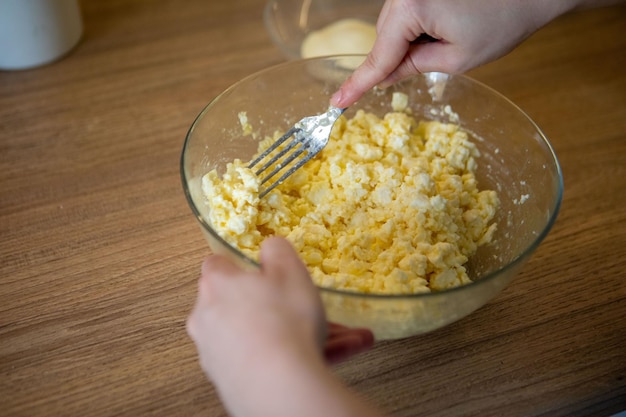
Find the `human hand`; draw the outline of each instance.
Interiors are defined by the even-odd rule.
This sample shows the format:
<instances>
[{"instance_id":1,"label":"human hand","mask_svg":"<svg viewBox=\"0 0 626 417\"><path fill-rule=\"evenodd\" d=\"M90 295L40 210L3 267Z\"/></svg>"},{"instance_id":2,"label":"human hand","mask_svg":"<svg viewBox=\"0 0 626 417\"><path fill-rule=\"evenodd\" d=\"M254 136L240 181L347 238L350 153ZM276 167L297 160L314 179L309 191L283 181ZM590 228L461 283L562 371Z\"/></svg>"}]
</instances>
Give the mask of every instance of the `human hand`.
<instances>
[{"instance_id":1,"label":"human hand","mask_svg":"<svg viewBox=\"0 0 626 417\"><path fill-rule=\"evenodd\" d=\"M546 1L542 0L465 0L387 0L382 9L377 22L377 40L364 62L344 83L331 99L331 105L342 108L351 106L368 90L377 85L384 88L402 79L414 74L433 71L460 73L503 56L542 26L557 16L576 6L581 0Z\"/></svg>"},{"instance_id":2,"label":"human hand","mask_svg":"<svg viewBox=\"0 0 626 417\"><path fill-rule=\"evenodd\" d=\"M203 263L196 304L187 322L187 330L197 346L201 365L210 378L218 381L231 378L230 373L244 367L253 365L257 358L276 351L289 349L302 350L310 354L321 351L326 335L325 319L321 303L306 269L287 242L277 239L268 239L263 245L260 255L262 267L260 271L247 271L239 267L227 258L219 255L208 256Z\"/></svg>"},{"instance_id":3,"label":"human hand","mask_svg":"<svg viewBox=\"0 0 626 417\"><path fill-rule=\"evenodd\" d=\"M348 328L334 324L327 325L319 296L304 265L288 242L280 238L270 238L263 243L260 255L261 271L245 271L223 256L215 255L209 257L203 262L196 304L187 322L187 329L197 348L202 368L217 387L226 403L241 406L240 393L244 390L257 393L260 398L269 397L267 384L258 382L269 372L278 380L281 371L292 379L295 372L306 373L303 367L319 369L326 366L323 362L337 362L368 348L373 344L373 336L369 330ZM291 369L287 369L287 364L292 364Z\"/></svg>"},{"instance_id":4,"label":"human hand","mask_svg":"<svg viewBox=\"0 0 626 417\"><path fill-rule=\"evenodd\" d=\"M324 356L327 362L331 364L338 363L370 348L374 343L374 337L372 333L369 329L359 328L351 328L338 324L329 322L327 337L323 351Z\"/></svg>"}]
</instances>

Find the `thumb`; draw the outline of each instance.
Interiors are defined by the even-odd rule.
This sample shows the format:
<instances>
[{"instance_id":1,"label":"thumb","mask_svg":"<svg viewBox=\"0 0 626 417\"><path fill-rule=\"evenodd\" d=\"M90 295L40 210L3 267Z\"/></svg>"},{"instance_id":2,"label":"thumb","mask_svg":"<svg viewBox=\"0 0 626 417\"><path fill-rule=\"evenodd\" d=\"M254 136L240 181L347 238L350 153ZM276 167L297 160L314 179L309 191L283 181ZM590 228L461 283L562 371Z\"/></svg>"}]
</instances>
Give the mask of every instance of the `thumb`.
<instances>
[{"instance_id":1,"label":"thumb","mask_svg":"<svg viewBox=\"0 0 626 417\"><path fill-rule=\"evenodd\" d=\"M318 347L322 347L326 338L327 329L324 310L321 299L316 290L313 282L306 267L291 244L285 238L273 237L265 240L261 246L260 258L261 262L261 272L266 279L278 281L280 285L286 285L289 289L289 300L297 305L297 310L303 313L307 320L314 320L314 336Z\"/></svg>"},{"instance_id":2,"label":"thumb","mask_svg":"<svg viewBox=\"0 0 626 417\"><path fill-rule=\"evenodd\" d=\"M281 237L272 237L265 240L262 244L260 254L261 268L264 274L273 277L294 276L303 277L310 281L308 271L291 244L285 239Z\"/></svg>"}]
</instances>

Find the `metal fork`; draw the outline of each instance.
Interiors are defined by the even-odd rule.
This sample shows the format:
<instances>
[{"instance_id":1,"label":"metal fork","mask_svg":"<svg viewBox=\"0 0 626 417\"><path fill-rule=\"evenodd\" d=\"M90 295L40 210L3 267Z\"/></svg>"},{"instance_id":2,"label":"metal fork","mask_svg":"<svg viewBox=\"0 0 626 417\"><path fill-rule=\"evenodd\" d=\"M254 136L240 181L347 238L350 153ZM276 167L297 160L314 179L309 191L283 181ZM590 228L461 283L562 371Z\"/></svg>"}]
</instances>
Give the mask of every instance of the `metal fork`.
<instances>
[{"instance_id":1,"label":"metal fork","mask_svg":"<svg viewBox=\"0 0 626 417\"><path fill-rule=\"evenodd\" d=\"M283 143L292 138L278 153L256 170L255 174L259 176L271 168L275 167L261 180L261 186L282 170L288 168L288 171L282 174L279 179L264 188L259 195L261 199L322 150L328 142L333 125L345 110L331 106L326 113L315 116L305 117L298 122L247 166L252 169L259 164ZM306 152L301 158L295 159ZM293 152L287 155L289 151Z\"/></svg>"}]
</instances>

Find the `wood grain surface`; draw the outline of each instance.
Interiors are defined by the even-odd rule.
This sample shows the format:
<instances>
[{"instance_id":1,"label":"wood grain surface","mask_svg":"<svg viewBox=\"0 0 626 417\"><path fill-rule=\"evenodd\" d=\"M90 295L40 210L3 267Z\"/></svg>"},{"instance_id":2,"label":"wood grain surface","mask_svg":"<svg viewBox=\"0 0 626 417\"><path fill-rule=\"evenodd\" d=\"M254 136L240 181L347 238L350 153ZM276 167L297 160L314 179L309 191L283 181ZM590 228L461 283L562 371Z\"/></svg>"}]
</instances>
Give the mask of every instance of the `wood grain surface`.
<instances>
[{"instance_id":1,"label":"wood grain surface","mask_svg":"<svg viewBox=\"0 0 626 417\"><path fill-rule=\"evenodd\" d=\"M183 196L178 161L186 130L204 105L232 83L249 74L284 60L265 32L262 20L263 1L82 0L85 35L77 48L59 62L32 70L0 73L0 416L224 416L224 411L215 392L202 373L183 325L194 300L200 263L209 250ZM570 14L554 21L505 58L469 73L509 97L532 117L551 140L562 164L565 182L564 204L553 230L512 285L488 305L455 324L423 336L379 343L370 351L336 367L337 374L364 397L396 416L604 416L626 409L626 35L626 6Z\"/></svg>"}]
</instances>

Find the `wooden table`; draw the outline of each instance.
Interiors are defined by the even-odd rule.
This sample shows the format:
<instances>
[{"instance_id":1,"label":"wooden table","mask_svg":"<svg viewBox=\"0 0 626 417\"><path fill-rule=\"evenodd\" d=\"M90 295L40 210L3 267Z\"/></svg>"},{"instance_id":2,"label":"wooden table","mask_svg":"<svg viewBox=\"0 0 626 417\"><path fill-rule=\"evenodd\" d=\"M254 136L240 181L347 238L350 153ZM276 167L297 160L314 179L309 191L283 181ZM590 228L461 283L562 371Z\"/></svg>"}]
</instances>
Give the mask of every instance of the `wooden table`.
<instances>
[{"instance_id":1,"label":"wooden table","mask_svg":"<svg viewBox=\"0 0 626 417\"><path fill-rule=\"evenodd\" d=\"M179 157L186 130L203 106L226 87L248 74L284 60L263 29L261 1L84 0L82 4L86 32L81 43L68 57L51 65L27 71L0 72L0 416L219 416L225 414L213 388L200 371L193 345L185 333L184 322L194 300L200 262L209 250L184 199L179 174ZM541 30L509 56L470 73L501 92L527 111L551 140L562 163L566 189L562 209L555 227L516 281L491 303L458 323L427 335L377 344L372 350L336 367L336 371L351 387L395 416L542 416L607 415L626 409L626 64L625 6L566 15Z\"/></svg>"}]
</instances>

